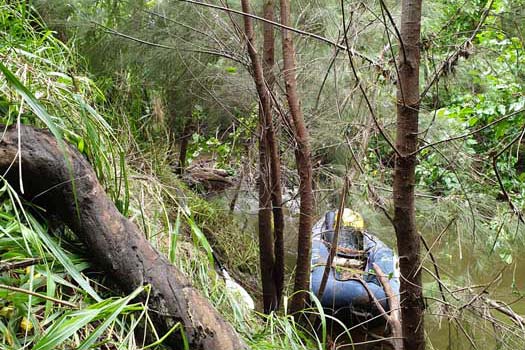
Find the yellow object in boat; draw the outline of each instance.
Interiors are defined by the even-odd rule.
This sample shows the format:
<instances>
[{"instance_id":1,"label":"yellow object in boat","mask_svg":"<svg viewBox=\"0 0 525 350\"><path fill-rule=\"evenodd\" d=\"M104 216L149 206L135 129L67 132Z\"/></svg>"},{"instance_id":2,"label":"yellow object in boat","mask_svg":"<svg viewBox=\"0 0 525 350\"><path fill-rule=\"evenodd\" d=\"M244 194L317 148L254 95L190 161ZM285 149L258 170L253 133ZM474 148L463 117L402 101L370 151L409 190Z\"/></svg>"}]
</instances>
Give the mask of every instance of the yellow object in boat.
<instances>
[{"instance_id":1,"label":"yellow object in boat","mask_svg":"<svg viewBox=\"0 0 525 350\"><path fill-rule=\"evenodd\" d=\"M344 227L349 227L353 228L357 230L363 230L364 228L364 221L362 217L359 213L348 208L344 208L342 218L341 226ZM334 225L336 225L338 212L336 215L336 219Z\"/></svg>"}]
</instances>

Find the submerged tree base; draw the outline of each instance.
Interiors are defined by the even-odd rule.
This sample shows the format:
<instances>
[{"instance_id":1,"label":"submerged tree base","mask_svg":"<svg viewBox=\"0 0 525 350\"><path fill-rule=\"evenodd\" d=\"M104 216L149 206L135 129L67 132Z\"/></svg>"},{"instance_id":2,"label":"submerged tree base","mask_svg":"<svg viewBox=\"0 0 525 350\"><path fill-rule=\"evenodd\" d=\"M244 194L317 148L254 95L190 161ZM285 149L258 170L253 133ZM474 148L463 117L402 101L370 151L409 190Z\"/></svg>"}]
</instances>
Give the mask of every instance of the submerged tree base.
<instances>
[{"instance_id":1,"label":"submerged tree base","mask_svg":"<svg viewBox=\"0 0 525 350\"><path fill-rule=\"evenodd\" d=\"M75 232L88 248L93 263L114 278L124 292L130 292L143 285L152 285L148 306L154 311L151 315L159 329L166 332L178 322L184 325L186 337L191 349L245 349L246 345L208 301L202 297L183 274L152 247L138 227L122 215L107 196L89 162L75 149L67 144L61 145L49 132L22 125L19 130L15 126L6 128L0 143L0 170L9 183L20 192L20 177L23 181L23 197L57 216ZM171 337L167 342L180 348L182 340L180 335Z\"/></svg>"}]
</instances>

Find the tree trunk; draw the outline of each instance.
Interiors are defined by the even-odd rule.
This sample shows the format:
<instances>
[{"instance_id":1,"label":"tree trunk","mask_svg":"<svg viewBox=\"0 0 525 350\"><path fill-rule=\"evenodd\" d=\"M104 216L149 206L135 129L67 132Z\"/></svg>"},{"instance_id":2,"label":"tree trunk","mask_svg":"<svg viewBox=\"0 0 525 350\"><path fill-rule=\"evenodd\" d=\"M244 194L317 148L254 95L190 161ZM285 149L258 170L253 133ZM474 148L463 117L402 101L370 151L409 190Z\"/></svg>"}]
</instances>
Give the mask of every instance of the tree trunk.
<instances>
[{"instance_id":1,"label":"tree trunk","mask_svg":"<svg viewBox=\"0 0 525 350\"><path fill-rule=\"evenodd\" d=\"M260 130L259 143L259 175L258 179L259 197L258 225L259 245L259 252L264 312L269 313L277 308L277 292L273 274L275 262L274 257L274 242L272 233L271 220L272 220L270 178L269 167L268 140L266 136L265 117L261 107L259 113Z\"/></svg>"},{"instance_id":2,"label":"tree trunk","mask_svg":"<svg viewBox=\"0 0 525 350\"><path fill-rule=\"evenodd\" d=\"M294 287L295 293L290 305L290 312L300 311L305 305L307 293L301 291L309 291L310 272L311 234L313 209L312 170L308 132L304 120L297 91L297 83L295 73L295 54L291 32L282 28L282 45L285 83L287 99L290 111L291 119L290 124L294 126L294 134L296 145L295 150L296 164L300 180L299 192L300 196L300 211L296 268ZM280 0L281 25L290 26L290 0Z\"/></svg>"},{"instance_id":3,"label":"tree trunk","mask_svg":"<svg viewBox=\"0 0 525 350\"><path fill-rule=\"evenodd\" d=\"M274 243L271 225L272 216L271 193L270 161L271 155L270 144L268 134L268 118L271 126L271 102L269 92L265 84L263 70L259 55L256 51L255 47L253 23L250 17L243 16L248 53L252 64L252 72L259 97L259 177L258 181L259 193L259 206L258 219L260 262L261 276L263 295L264 312L268 313L276 308L278 304L276 286L274 282ZM246 13L250 13L249 0L241 0L242 10Z\"/></svg>"},{"instance_id":4,"label":"tree trunk","mask_svg":"<svg viewBox=\"0 0 525 350\"><path fill-rule=\"evenodd\" d=\"M281 164L278 143L275 129L273 125L271 107L269 112L266 116L267 133L270 156L271 186L271 191L274 231L274 252L275 256L273 274L276 291L277 304L276 309L281 305L284 283L284 216L282 206L281 173ZM274 51L274 27L271 23L264 22L263 27L263 73L269 94L273 93L275 78L273 71L275 64ZM274 22L274 0L267 0L264 5L264 18ZM273 106L271 96L268 96L270 100L270 107Z\"/></svg>"},{"instance_id":5,"label":"tree trunk","mask_svg":"<svg viewBox=\"0 0 525 350\"><path fill-rule=\"evenodd\" d=\"M177 175L183 175L186 168L187 148L188 150L189 141L191 137L191 132L192 128L189 122L186 123L183 129L183 134L180 141L180 147L179 158L176 170Z\"/></svg>"},{"instance_id":6,"label":"tree trunk","mask_svg":"<svg viewBox=\"0 0 525 350\"><path fill-rule=\"evenodd\" d=\"M136 225L121 215L117 208L105 193L88 161L73 147L65 145L65 155L55 139L50 133L22 125L20 131L15 127L8 127L0 142L0 171L13 188L18 188L19 180L19 163L22 158L22 174L24 181L24 198L58 217L71 228L85 244L93 263L111 276L125 292L130 292L143 285L151 285L151 292L148 305L154 312L150 313L160 333L165 332L178 322L183 324L191 349L215 350L246 349L246 346L233 329L198 291L193 288L187 278L163 256L154 249ZM182 340L180 335L171 337L167 342L174 347L182 348ZM18 153L18 144L20 140L21 158ZM18 130L21 136L19 141Z\"/></svg>"},{"instance_id":7,"label":"tree trunk","mask_svg":"<svg viewBox=\"0 0 525 350\"><path fill-rule=\"evenodd\" d=\"M402 0L401 25L400 29L401 41L399 52L399 80L397 98L397 131L396 146L399 153L396 157L394 173L393 195L394 199L394 222L397 239L397 245L400 258L401 287L401 306L402 330L404 338L404 349L421 350L425 348L424 335L424 305L422 294L420 270L415 270L420 264L420 241L416 227L415 214L415 169L417 160L415 154L417 148L419 101L419 70L420 56L421 0Z\"/></svg>"}]
</instances>

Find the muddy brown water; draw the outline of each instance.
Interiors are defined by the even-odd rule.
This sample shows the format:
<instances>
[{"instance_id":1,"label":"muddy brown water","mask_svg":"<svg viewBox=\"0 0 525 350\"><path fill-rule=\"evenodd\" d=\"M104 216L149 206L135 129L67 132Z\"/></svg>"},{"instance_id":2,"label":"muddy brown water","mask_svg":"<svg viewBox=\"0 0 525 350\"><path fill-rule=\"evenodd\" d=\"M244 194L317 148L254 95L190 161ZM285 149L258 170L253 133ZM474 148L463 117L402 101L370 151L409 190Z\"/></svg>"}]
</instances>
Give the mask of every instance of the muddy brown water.
<instances>
[{"instance_id":1,"label":"muddy brown water","mask_svg":"<svg viewBox=\"0 0 525 350\"><path fill-rule=\"evenodd\" d=\"M491 254L481 248L482 244L473 245L469 243L471 239L468 233L461 237L454 233L449 233L442 236L432 249L433 255L439 268L440 276L447 286L454 286L458 288L473 287L470 292L456 293L463 300L454 302L455 306L469 303L476 296L484 296L509 304L516 314L525 315L525 257L518 251L512 252L513 260L509 265L495 252ZM432 300L442 298L433 275L425 271L423 274L425 294L428 298L425 320L425 331L427 339L427 349L445 350L486 349L509 349L518 350L525 349L525 330L520 334L522 341L507 340L504 327L495 327L491 322L482 319L466 308L460 312L451 312L444 309L441 303ZM296 209L298 203L292 203L292 208L287 210L286 217L285 238L287 277L291 278L296 259L297 229L298 217ZM360 208L367 224L367 228L391 247L395 247L395 238L393 228L383 215L366 208ZM243 198L237 212L248 224L245 231L252 233L257 240L257 228L256 201L252 196ZM353 343L373 340L365 331L352 332ZM486 308L483 312L491 314L497 321L509 323L509 319L496 311ZM422 232L429 245L433 243L439 233ZM428 255L424 263L425 268L434 273L434 267ZM354 348L358 349L381 349L381 345L371 344ZM380 325L372 328L372 333L380 334L384 326ZM321 218L323 210L319 210L314 222ZM333 326L334 338L338 335L337 327ZM353 349L348 345L339 348L344 349ZM481 286L489 286L486 291Z\"/></svg>"}]
</instances>

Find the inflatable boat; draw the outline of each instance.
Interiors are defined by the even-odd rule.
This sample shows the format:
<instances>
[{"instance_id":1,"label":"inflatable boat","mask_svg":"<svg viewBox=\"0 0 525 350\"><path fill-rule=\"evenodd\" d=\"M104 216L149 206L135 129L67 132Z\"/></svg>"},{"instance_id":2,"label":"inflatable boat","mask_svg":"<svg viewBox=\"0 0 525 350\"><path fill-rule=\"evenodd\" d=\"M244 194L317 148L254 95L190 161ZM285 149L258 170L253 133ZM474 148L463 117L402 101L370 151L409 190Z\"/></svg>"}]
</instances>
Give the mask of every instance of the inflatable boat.
<instances>
[{"instance_id":1,"label":"inflatable boat","mask_svg":"<svg viewBox=\"0 0 525 350\"><path fill-rule=\"evenodd\" d=\"M395 294L399 295L399 277L398 260L395 253L375 236L364 230L363 220L359 214L345 207L342 217L337 246L337 253L330 269L325 289L320 301L324 309L332 314L344 315L348 314L371 317L376 316L378 312L369 293L373 293L375 297L382 305L384 309L388 310L387 298L383 289L374 272L372 264L376 263L389 278L389 282ZM337 212L330 211L313 226L310 290L318 297L319 291L334 234Z\"/></svg>"}]
</instances>

